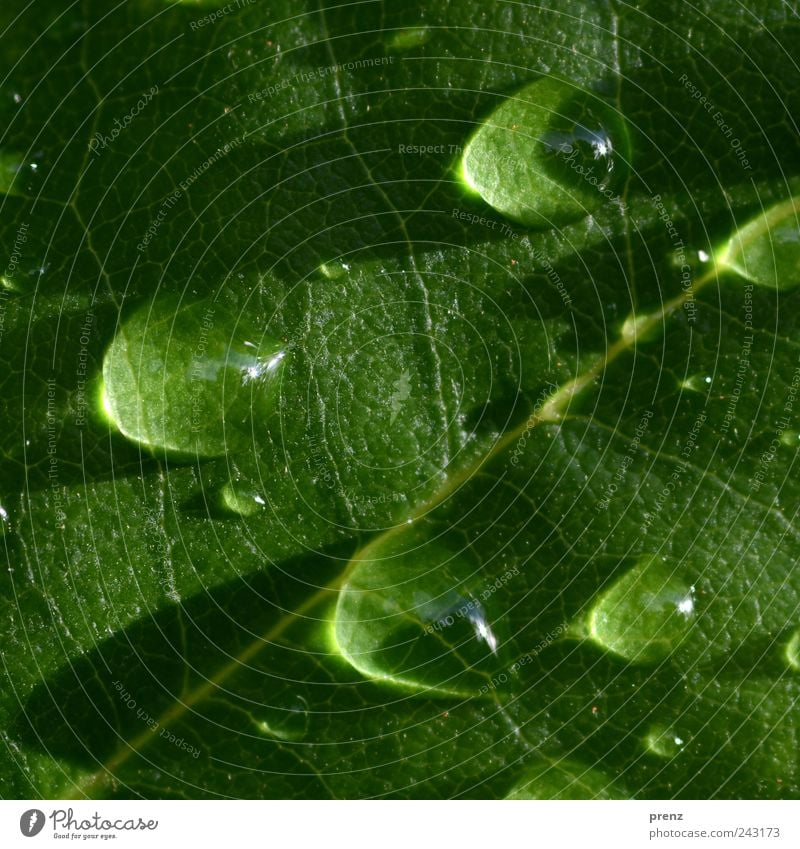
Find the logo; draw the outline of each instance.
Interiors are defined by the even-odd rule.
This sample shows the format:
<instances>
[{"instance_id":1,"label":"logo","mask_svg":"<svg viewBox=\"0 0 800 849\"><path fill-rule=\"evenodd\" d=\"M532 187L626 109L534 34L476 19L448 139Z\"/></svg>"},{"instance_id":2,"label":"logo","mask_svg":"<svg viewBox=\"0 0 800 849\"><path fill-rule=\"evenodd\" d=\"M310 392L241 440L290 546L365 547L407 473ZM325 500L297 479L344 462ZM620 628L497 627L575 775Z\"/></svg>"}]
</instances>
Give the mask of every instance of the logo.
<instances>
[{"instance_id":1,"label":"logo","mask_svg":"<svg viewBox=\"0 0 800 849\"><path fill-rule=\"evenodd\" d=\"M30 837L38 835L44 826L45 822L45 815L41 810L35 809L30 809L22 814L20 821L20 829L23 835Z\"/></svg>"}]
</instances>

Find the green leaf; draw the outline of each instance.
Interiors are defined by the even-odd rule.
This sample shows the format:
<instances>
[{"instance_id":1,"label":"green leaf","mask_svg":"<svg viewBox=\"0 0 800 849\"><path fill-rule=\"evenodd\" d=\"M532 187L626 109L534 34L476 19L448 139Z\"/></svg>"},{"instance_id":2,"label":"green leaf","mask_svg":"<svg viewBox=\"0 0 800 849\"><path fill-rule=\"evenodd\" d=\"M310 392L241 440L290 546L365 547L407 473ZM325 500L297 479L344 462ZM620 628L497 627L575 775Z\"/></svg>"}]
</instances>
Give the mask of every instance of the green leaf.
<instances>
[{"instance_id":1,"label":"green leaf","mask_svg":"<svg viewBox=\"0 0 800 849\"><path fill-rule=\"evenodd\" d=\"M787 4L774 0L737 5L550 3L248 3L226 11L218 3L142 0L106 7L12 0L1 5L0 229L7 256L0 267L0 527L6 561L0 577L2 659L0 780L4 797L83 798L798 798L798 456L800 452L800 292L797 283L800 75L793 60L800 29Z\"/></svg>"}]
</instances>

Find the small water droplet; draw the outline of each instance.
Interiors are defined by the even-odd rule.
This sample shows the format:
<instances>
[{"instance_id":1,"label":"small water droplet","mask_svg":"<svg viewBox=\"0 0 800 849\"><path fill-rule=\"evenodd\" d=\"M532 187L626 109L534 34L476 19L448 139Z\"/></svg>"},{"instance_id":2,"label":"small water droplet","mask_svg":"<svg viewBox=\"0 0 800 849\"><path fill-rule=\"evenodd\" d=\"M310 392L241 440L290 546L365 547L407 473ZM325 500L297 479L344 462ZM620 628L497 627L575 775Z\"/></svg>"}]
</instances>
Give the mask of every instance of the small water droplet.
<instances>
[{"instance_id":1,"label":"small water droplet","mask_svg":"<svg viewBox=\"0 0 800 849\"><path fill-rule=\"evenodd\" d=\"M621 335L629 345L630 344L645 342L656 337L658 334L660 327L659 323L653 321L653 316L646 313L640 313L635 315L631 314L625 320L621 329Z\"/></svg>"},{"instance_id":2,"label":"small water droplet","mask_svg":"<svg viewBox=\"0 0 800 849\"><path fill-rule=\"evenodd\" d=\"M253 441L253 431L274 407L285 351L244 316L233 316L218 304L197 303L179 306L170 298L137 311L121 325L103 360L103 409L123 435L156 452L187 456L217 457Z\"/></svg>"},{"instance_id":3,"label":"small water droplet","mask_svg":"<svg viewBox=\"0 0 800 849\"><path fill-rule=\"evenodd\" d=\"M685 744L684 738L678 734L675 730L669 727L661 725L655 725L649 730L644 739L644 745L649 752L662 758L669 759L673 758L679 754Z\"/></svg>"},{"instance_id":4,"label":"small water droplet","mask_svg":"<svg viewBox=\"0 0 800 849\"><path fill-rule=\"evenodd\" d=\"M220 489L220 499L222 507L226 510L245 518L249 518L259 513L266 503L264 498L250 486L229 481Z\"/></svg>"},{"instance_id":5,"label":"small water droplet","mask_svg":"<svg viewBox=\"0 0 800 849\"><path fill-rule=\"evenodd\" d=\"M462 175L467 185L503 215L522 224L537 227L552 227L582 218L603 204L612 201L622 204L618 193L628 168L630 149L627 127L617 110L598 96L556 77L546 77L529 84L495 109L468 142L462 158Z\"/></svg>"},{"instance_id":6,"label":"small water droplet","mask_svg":"<svg viewBox=\"0 0 800 849\"><path fill-rule=\"evenodd\" d=\"M388 40L387 46L390 51L402 51L412 49L426 44L430 38L431 34L430 28L426 26L419 26L405 29L394 32Z\"/></svg>"},{"instance_id":7,"label":"small water droplet","mask_svg":"<svg viewBox=\"0 0 800 849\"><path fill-rule=\"evenodd\" d=\"M686 378L679 383L680 388L688 391L706 393L713 381L710 375L696 374Z\"/></svg>"},{"instance_id":8,"label":"small water droplet","mask_svg":"<svg viewBox=\"0 0 800 849\"><path fill-rule=\"evenodd\" d=\"M785 649L785 657L788 664L793 670L800 672L800 627L794 633L788 642Z\"/></svg>"},{"instance_id":9,"label":"small water droplet","mask_svg":"<svg viewBox=\"0 0 800 849\"><path fill-rule=\"evenodd\" d=\"M654 557L645 557L601 595L590 612L587 624L588 637L607 650L633 663L648 663L660 661L670 654L691 629L695 614L694 588L684 583L664 561Z\"/></svg>"},{"instance_id":10,"label":"small water droplet","mask_svg":"<svg viewBox=\"0 0 800 849\"><path fill-rule=\"evenodd\" d=\"M320 274L327 279L332 280L338 280L344 278L350 270L351 266L339 259L330 262L322 263L318 269Z\"/></svg>"},{"instance_id":11,"label":"small water droplet","mask_svg":"<svg viewBox=\"0 0 800 849\"><path fill-rule=\"evenodd\" d=\"M780 438L781 443L786 446L792 448L796 448L800 447L800 432L794 431L782 431Z\"/></svg>"}]
</instances>

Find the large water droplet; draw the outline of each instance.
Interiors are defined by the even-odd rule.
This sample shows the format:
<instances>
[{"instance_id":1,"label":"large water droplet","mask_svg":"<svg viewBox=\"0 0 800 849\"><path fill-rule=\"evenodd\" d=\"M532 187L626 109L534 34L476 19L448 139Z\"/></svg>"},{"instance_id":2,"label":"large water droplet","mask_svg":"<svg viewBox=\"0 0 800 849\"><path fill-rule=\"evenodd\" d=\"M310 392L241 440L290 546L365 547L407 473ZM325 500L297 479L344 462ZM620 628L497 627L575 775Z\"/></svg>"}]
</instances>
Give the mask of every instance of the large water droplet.
<instances>
[{"instance_id":1,"label":"large water droplet","mask_svg":"<svg viewBox=\"0 0 800 849\"><path fill-rule=\"evenodd\" d=\"M555 761L537 764L512 790L506 798L515 800L548 799L618 799L629 798L628 794L620 791L609 776L597 769L586 766L573 760L563 759Z\"/></svg>"},{"instance_id":2,"label":"large water droplet","mask_svg":"<svg viewBox=\"0 0 800 849\"><path fill-rule=\"evenodd\" d=\"M480 194L487 203L512 220L535 227L551 227L579 219L604 203L620 201L618 193L624 182L630 155L629 137L625 123L617 111L597 96L557 78L542 78L524 88L497 108L473 135L463 153L462 172L467 185Z\"/></svg>"},{"instance_id":3,"label":"large water droplet","mask_svg":"<svg viewBox=\"0 0 800 849\"><path fill-rule=\"evenodd\" d=\"M437 544L427 544L407 553L374 562L365 562L355 569L341 593L337 607L335 630L336 646L354 667L369 677L434 692L476 696L498 668L504 640L500 630L503 624L492 621L491 607L495 597L478 600L486 580L465 557Z\"/></svg>"},{"instance_id":4,"label":"large water droplet","mask_svg":"<svg viewBox=\"0 0 800 849\"><path fill-rule=\"evenodd\" d=\"M253 430L275 405L284 350L245 317L231 315L218 304L197 303L179 307L171 300L141 309L123 323L105 355L103 405L108 416L125 436L156 452L187 456L219 457L252 441Z\"/></svg>"},{"instance_id":5,"label":"large water droplet","mask_svg":"<svg viewBox=\"0 0 800 849\"><path fill-rule=\"evenodd\" d=\"M752 219L735 233L723 248L715 253L714 258L719 268L733 271L757 285L780 290L789 289L800 285L800 198L795 197L774 205Z\"/></svg>"},{"instance_id":6,"label":"large water droplet","mask_svg":"<svg viewBox=\"0 0 800 849\"><path fill-rule=\"evenodd\" d=\"M668 656L690 629L695 613L692 587L687 586L664 561L655 557L645 557L635 567L616 581L597 601L590 612L587 623L588 637L606 649L632 663L647 663L656 662Z\"/></svg>"},{"instance_id":7,"label":"large water droplet","mask_svg":"<svg viewBox=\"0 0 800 849\"><path fill-rule=\"evenodd\" d=\"M647 751L659 757L666 759L671 759L678 755L685 744L684 738L677 733L673 728L661 725L655 725L646 734L644 740L644 744Z\"/></svg>"}]
</instances>

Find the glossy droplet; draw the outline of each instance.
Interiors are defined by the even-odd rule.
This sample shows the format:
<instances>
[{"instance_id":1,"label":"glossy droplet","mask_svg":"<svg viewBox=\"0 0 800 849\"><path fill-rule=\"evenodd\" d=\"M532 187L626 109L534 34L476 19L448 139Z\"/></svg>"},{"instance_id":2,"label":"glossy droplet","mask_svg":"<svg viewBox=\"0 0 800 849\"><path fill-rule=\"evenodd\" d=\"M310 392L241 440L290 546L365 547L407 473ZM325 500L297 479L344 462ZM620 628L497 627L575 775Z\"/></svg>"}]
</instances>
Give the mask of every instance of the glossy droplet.
<instances>
[{"instance_id":1,"label":"glossy droplet","mask_svg":"<svg viewBox=\"0 0 800 849\"><path fill-rule=\"evenodd\" d=\"M781 433L780 440L782 444L788 447L795 448L800 447L800 434L796 431L785 431Z\"/></svg>"},{"instance_id":2,"label":"glossy droplet","mask_svg":"<svg viewBox=\"0 0 800 849\"><path fill-rule=\"evenodd\" d=\"M497 108L472 136L463 154L462 173L467 185L482 196L487 203L511 220L535 227L551 227L580 219L603 204L617 201L627 173L630 154L627 128L619 113L599 97L557 78L542 78L524 88Z\"/></svg>"},{"instance_id":3,"label":"glossy droplet","mask_svg":"<svg viewBox=\"0 0 800 849\"><path fill-rule=\"evenodd\" d=\"M786 645L785 652L785 657L788 664L793 670L800 672L800 628L794 632L794 633Z\"/></svg>"},{"instance_id":4,"label":"glossy droplet","mask_svg":"<svg viewBox=\"0 0 800 849\"><path fill-rule=\"evenodd\" d=\"M230 512L246 518L256 515L264 508L266 502L262 495L246 484L233 483L229 481L222 488L220 492L221 507Z\"/></svg>"},{"instance_id":5,"label":"glossy droplet","mask_svg":"<svg viewBox=\"0 0 800 849\"><path fill-rule=\"evenodd\" d=\"M670 759L679 754L685 744L685 740L672 728L660 725L657 725L649 730L644 739L644 744L647 751L661 758Z\"/></svg>"},{"instance_id":6,"label":"glossy droplet","mask_svg":"<svg viewBox=\"0 0 800 849\"><path fill-rule=\"evenodd\" d=\"M707 374L694 374L680 381L679 385L682 389L694 392L704 393L708 392L713 382L712 376Z\"/></svg>"},{"instance_id":7,"label":"glossy droplet","mask_svg":"<svg viewBox=\"0 0 800 849\"><path fill-rule=\"evenodd\" d=\"M23 167L23 156L19 154L0 150L0 193L16 195L24 195L22 174L19 173Z\"/></svg>"},{"instance_id":8,"label":"glossy droplet","mask_svg":"<svg viewBox=\"0 0 800 849\"><path fill-rule=\"evenodd\" d=\"M735 272L755 284L764 287L781 290L791 289L800 284L800 198L793 197L783 202L776 204L757 215L735 233L723 248L715 252L714 257L718 268Z\"/></svg>"},{"instance_id":9,"label":"glossy droplet","mask_svg":"<svg viewBox=\"0 0 800 849\"><path fill-rule=\"evenodd\" d=\"M570 759L562 759L537 764L512 790L506 798L517 800L547 799L556 800L581 799L620 799L629 798L628 794L616 787L611 777L595 768L589 767Z\"/></svg>"},{"instance_id":10,"label":"glossy droplet","mask_svg":"<svg viewBox=\"0 0 800 849\"><path fill-rule=\"evenodd\" d=\"M407 553L373 562L363 562L354 571L339 596L334 632L337 648L355 668L368 677L431 692L476 696L499 666L504 642L501 623L493 621L491 610L495 597L480 600L480 589L487 577L476 578L474 566L461 555L437 544L427 544Z\"/></svg>"},{"instance_id":11,"label":"glossy droplet","mask_svg":"<svg viewBox=\"0 0 800 849\"><path fill-rule=\"evenodd\" d=\"M329 262L323 263L319 266L319 273L328 280L338 280L343 278L349 273L351 266L340 259Z\"/></svg>"},{"instance_id":12,"label":"glossy droplet","mask_svg":"<svg viewBox=\"0 0 800 849\"><path fill-rule=\"evenodd\" d=\"M245 316L234 316L216 304L199 303L178 307L171 299L140 310L123 323L105 355L103 366L103 405L107 415L124 436L156 452L187 456L218 457L252 442L253 433L275 404L284 352L277 342L264 336L261 328L250 323Z\"/></svg>"},{"instance_id":13,"label":"glossy droplet","mask_svg":"<svg viewBox=\"0 0 800 849\"><path fill-rule=\"evenodd\" d=\"M663 659L671 653L690 630L695 614L693 589L673 573L673 568L654 556L639 561L635 567L616 581L597 601L589 614L587 629L589 638L607 650L633 663L652 663Z\"/></svg>"},{"instance_id":14,"label":"glossy droplet","mask_svg":"<svg viewBox=\"0 0 800 849\"><path fill-rule=\"evenodd\" d=\"M390 36L387 46L390 51L402 51L412 49L426 44L430 38L431 32L429 28L425 26L419 26L397 31Z\"/></svg>"}]
</instances>

